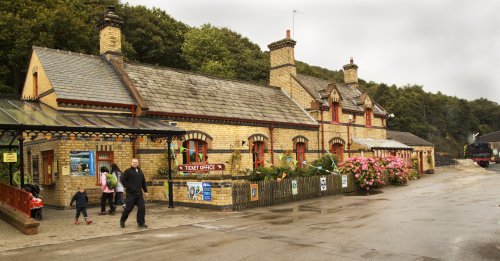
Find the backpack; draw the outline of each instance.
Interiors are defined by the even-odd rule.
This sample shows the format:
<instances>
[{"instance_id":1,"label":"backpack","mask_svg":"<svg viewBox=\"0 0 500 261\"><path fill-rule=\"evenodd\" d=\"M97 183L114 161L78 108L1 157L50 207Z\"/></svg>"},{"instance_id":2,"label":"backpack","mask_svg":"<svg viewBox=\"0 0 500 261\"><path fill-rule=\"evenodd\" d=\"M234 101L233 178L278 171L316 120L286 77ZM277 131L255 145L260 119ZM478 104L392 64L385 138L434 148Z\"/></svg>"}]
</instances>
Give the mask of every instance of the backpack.
<instances>
[{"instance_id":1,"label":"backpack","mask_svg":"<svg viewBox=\"0 0 500 261\"><path fill-rule=\"evenodd\" d=\"M107 174L106 175L106 185L108 188L109 189L115 189L117 184L117 179L115 175L109 173Z\"/></svg>"}]
</instances>

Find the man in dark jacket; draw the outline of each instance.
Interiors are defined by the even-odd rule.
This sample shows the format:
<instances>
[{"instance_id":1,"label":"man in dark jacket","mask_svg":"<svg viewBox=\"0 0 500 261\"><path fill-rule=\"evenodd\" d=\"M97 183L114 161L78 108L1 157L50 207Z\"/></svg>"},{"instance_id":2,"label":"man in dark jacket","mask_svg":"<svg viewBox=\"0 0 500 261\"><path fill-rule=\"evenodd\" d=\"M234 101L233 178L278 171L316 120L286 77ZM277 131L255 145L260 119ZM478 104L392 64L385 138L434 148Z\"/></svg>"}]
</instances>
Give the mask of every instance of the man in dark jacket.
<instances>
[{"instance_id":1,"label":"man in dark jacket","mask_svg":"<svg viewBox=\"0 0 500 261\"><path fill-rule=\"evenodd\" d=\"M79 188L79 190L73 197L70 203L71 207L76 200L76 211L75 224L80 224L79 220L80 213L82 213L84 217L86 223L88 224L92 223L87 214L86 209L88 201L88 197L84 189L85 188Z\"/></svg>"},{"instance_id":2,"label":"man in dark jacket","mask_svg":"<svg viewBox=\"0 0 500 261\"><path fill-rule=\"evenodd\" d=\"M126 207L121 217L120 221L120 225L123 229L125 227L125 223L130 213L133 209L136 204L138 208L137 217L137 221L139 228L147 228L147 225L145 223L145 205L143 195L143 190L146 197L148 192L144 175L140 168L138 167L139 163L138 159L134 158L131 162L131 167L126 170L125 171L122 176L121 181L126 191Z\"/></svg>"}]
</instances>

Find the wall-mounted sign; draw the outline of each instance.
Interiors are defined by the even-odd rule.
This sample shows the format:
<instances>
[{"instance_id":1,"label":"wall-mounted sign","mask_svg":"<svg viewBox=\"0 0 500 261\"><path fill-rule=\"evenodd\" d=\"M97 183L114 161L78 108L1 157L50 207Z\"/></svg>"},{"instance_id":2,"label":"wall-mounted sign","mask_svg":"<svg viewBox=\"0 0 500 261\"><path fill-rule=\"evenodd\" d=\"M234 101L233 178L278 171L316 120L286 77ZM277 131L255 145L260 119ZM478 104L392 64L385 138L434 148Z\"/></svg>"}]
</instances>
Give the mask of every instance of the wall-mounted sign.
<instances>
[{"instance_id":1,"label":"wall-mounted sign","mask_svg":"<svg viewBox=\"0 0 500 261\"><path fill-rule=\"evenodd\" d=\"M62 166L62 176L69 176L70 174L70 166Z\"/></svg>"},{"instance_id":2,"label":"wall-mounted sign","mask_svg":"<svg viewBox=\"0 0 500 261\"><path fill-rule=\"evenodd\" d=\"M17 162L17 153L15 152L11 153L3 153L3 162L8 163L12 163Z\"/></svg>"},{"instance_id":3,"label":"wall-mounted sign","mask_svg":"<svg viewBox=\"0 0 500 261\"><path fill-rule=\"evenodd\" d=\"M321 191L326 191L327 189L327 184L326 177L321 177L320 180L320 185Z\"/></svg>"},{"instance_id":4,"label":"wall-mounted sign","mask_svg":"<svg viewBox=\"0 0 500 261\"><path fill-rule=\"evenodd\" d=\"M206 201L211 201L211 183L207 182L203 182L202 184L203 192L203 200Z\"/></svg>"},{"instance_id":5,"label":"wall-mounted sign","mask_svg":"<svg viewBox=\"0 0 500 261\"><path fill-rule=\"evenodd\" d=\"M258 184L250 184L251 197L251 201L257 201L259 199L258 188Z\"/></svg>"},{"instance_id":6,"label":"wall-mounted sign","mask_svg":"<svg viewBox=\"0 0 500 261\"><path fill-rule=\"evenodd\" d=\"M347 180L347 175L342 175L342 188L346 188L348 187Z\"/></svg>"},{"instance_id":7,"label":"wall-mounted sign","mask_svg":"<svg viewBox=\"0 0 500 261\"><path fill-rule=\"evenodd\" d=\"M297 180L292 180L292 184L291 182L292 188L292 195L297 195L298 193L298 187Z\"/></svg>"},{"instance_id":8,"label":"wall-mounted sign","mask_svg":"<svg viewBox=\"0 0 500 261\"><path fill-rule=\"evenodd\" d=\"M70 153L70 176L95 176L95 151L75 151Z\"/></svg>"},{"instance_id":9,"label":"wall-mounted sign","mask_svg":"<svg viewBox=\"0 0 500 261\"><path fill-rule=\"evenodd\" d=\"M177 170L181 172L203 172L214 171L225 170L225 164L219 163L221 164L215 164L195 165L185 164L177 166Z\"/></svg>"}]
</instances>

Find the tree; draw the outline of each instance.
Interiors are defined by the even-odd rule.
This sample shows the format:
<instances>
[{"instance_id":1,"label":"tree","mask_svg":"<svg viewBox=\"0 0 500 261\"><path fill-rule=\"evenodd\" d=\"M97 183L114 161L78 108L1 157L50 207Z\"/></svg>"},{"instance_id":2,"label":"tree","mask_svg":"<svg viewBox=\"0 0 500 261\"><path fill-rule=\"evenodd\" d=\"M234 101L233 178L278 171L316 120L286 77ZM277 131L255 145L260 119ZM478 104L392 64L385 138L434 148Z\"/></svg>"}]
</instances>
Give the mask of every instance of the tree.
<instances>
[{"instance_id":1,"label":"tree","mask_svg":"<svg viewBox=\"0 0 500 261\"><path fill-rule=\"evenodd\" d=\"M193 70L217 76L242 80L260 82L267 82L268 76L269 61L268 56L261 52L260 48L256 44L252 43L246 38L226 28L221 29L214 27L209 24L205 24L199 28L191 28L185 36L185 40L182 47L183 55L185 59Z\"/></svg>"}]
</instances>

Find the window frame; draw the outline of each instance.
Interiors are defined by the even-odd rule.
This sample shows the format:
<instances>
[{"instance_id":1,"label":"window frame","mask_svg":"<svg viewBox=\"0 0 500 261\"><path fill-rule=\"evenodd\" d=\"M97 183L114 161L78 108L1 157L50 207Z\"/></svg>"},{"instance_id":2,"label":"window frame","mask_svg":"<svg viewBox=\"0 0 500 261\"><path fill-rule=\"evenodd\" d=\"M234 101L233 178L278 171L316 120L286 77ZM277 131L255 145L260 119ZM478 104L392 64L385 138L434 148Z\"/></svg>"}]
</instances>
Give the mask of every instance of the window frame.
<instances>
[{"instance_id":1,"label":"window frame","mask_svg":"<svg viewBox=\"0 0 500 261\"><path fill-rule=\"evenodd\" d=\"M338 123L340 122L339 117L339 103L337 102L332 102L332 117L331 122L334 123Z\"/></svg>"},{"instance_id":2,"label":"window frame","mask_svg":"<svg viewBox=\"0 0 500 261\"><path fill-rule=\"evenodd\" d=\"M306 160L306 144L303 142L297 142L296 145L296 158L298 162L297 167L301 168L306 166L302 163Z\"/></svg>"},{"instance_id":3,"label":"window frame","mask_svg":"<svg viewBox=\"0 0 500 261\"><path fill-rule=\"evenodd\" d=\"M343 157L344 151L344 145L340 143L333 143L331 146L331 152L333 155L337 155L338 157L339 162L343 162L344 161Z\"/></svg>"},{"instance_id":4,"label":"window frame","mask_svg":"<svg viewBox=\"0 0 500 261\"><path fill-rule=\"evenodd\" d=\"M192 139L184 141L182 145L186 148L182 154L183 154L183 164L206 164L207 162L207 156L208 146L207 142L200 139ZM192 162L190 152L192 148L191 149L190 141L194 142L195 157L196 161ZM199 159L199 153L203 153L203 161ZM200 149L200 143L202 143L203 147L201 151Z\"/></svg>"},{"instance_id":5,"label":"window frame","mask_svg":"<svg viewBox=\"0 0 500 261\"><path fill-rule=\"evenodd\" d=\"M365 111L365 122L366 120L365 125L367 127L372 127L372 110L369 108L368 107Z\"/></svg>"},{"instance_id":6,"label":"window frame","mask_svg":"<svg viewBox=\"0 0 500 261\"><path fill-rule=\"evenodd\" d=\"M33 91L32 96L33 94L33 99L37 99L38 97L39 85L38 76L38 72L34 72L32 76L33 78Z\"/></svg>"},{"instance_id":7,"label":"window frame","mask_svg":"<svg viewBox=\"0 0 500 261\"><path fill-rule=\"evenodd\" d=\"M252 146L252 158L254 170L258 169L260 167L264 167L265 165L265 146L266 144L262 141L255 141ZM259 160L255 160L259 157L256 156L258 155L260 156Z\"/></svg>"},{"instance_id":8,"label":"window frame","mask_svg":"<svg viewBox=\"0 0 500 261\"><path fill-rule=\"evenodd\" d=\"M101 185L101 180L100 175L101 177L100 168L100 162L109 162L109 166L110 165L114 163L114 152L112 151L96 151L96 159L95 163L96 171L96 184ZM101 158L100 156L104 155L102 154L109 154L109 158Z\"/></svg>"}]
</instances>

